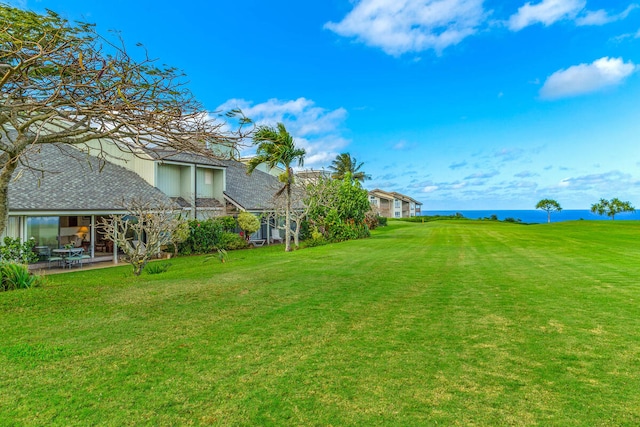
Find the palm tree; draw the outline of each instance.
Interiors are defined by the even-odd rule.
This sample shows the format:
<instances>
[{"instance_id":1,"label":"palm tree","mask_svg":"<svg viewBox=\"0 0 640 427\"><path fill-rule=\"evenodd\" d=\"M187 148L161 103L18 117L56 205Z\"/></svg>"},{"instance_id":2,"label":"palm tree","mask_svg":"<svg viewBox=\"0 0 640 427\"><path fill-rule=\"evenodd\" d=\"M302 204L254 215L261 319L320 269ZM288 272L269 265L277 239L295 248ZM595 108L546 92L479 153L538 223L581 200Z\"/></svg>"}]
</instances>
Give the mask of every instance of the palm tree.
<instances>
[{"instance_id":1,"label":"palm tree","mask_svg":"<svg viewBox=\"0 0 640 427\"><path fill-rule=\"evenodd\" d=\"M328 168L333 171L332 176L333 179L341 180L344 179L347 173L351 173L352 179L362 182L365 180L371 179L371 176L360 170L364 163L362 161L359 165L356 159L348 153L340 153Z\"/></svg>"},{"instance_id":2,"label":"palm tree","mask_svg":"<svg viewBox=\"0 0 640 427\"><path fill-rule=\"evenodd\" d=\"M278 191L276 195L286 194L285 227L285 251L291 251L290 239L291 235L291 201L292 185L294 182L294 176L291 164L297 161L298 166L302 166L306 152L304 149L296 148L292 137L286 129L283 123L278 123L276 128L265 126L259 126L253 137L254 145L257 145L256 156L249 161L248 168L248 173L252 173L260 164L266 164L269 168L273 168L279 165L284 167L285 172L279 176L280 181L284 183L283 188Z\"/></svg>"}]
</instances>

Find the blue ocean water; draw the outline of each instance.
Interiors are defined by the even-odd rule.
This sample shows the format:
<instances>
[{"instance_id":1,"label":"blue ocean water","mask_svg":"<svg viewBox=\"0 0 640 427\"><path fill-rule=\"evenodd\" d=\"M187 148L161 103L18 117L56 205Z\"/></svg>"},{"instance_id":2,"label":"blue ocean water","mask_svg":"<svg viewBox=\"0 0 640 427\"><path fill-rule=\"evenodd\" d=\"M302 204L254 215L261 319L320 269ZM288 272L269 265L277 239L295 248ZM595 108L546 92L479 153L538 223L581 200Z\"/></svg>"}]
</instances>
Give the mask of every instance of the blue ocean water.
<instances>
[{"instance_id":1,"label":"blue ocean water","mask_svg":"<svg viewBox=\"0 0 640 427\"><path fill-rule=\"evenodd\" d=\"M472 219L489 218L493 215L497 216L499 220L504 220L507 218L519 219L524 223L543 223L547 222L547 213L540 210L465 210L456 211L454 210L438 211L426 211L422 210L422 216L441 215L446 216L460 213L466 218ZM551 222L557 222L577 220L610 220L610 217L597 215L592 213L588 210L563 210L562 212L551 212ZM615 220L640 220L640 211L633 213L623 213L616 215Z\"/></svg>"}]
</instances>

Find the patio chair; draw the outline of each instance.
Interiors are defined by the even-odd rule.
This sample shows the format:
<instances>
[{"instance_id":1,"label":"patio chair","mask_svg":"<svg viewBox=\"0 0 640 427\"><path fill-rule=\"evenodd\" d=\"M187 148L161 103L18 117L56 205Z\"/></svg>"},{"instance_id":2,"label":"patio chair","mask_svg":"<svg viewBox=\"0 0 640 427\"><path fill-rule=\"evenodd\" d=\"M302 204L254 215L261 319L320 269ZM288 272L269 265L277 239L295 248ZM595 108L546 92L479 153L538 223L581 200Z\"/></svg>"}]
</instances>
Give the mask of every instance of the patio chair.
<instances>
[{"instance_id":1,"label":"patio chair","mask_svg":"<svg viewBox=\"0 0 640 427\"><path fill-rule=\"evenodd\" d=\"M283 242L283 238L280 235L280 230L277 228L272 228L271 238L271 242L274 243L278 242L281 243Z\"/></svg>"},{"instance_id":2,"label":"patio chair","mask_svg":"<svg viewBox=\"0 0 640 427\"><path fill-rule=\"evenodd\" d=\"M48 263L48 269L52 268L51 267L52 263L56 263L60 267L63 260L63 257L56 255L52 256L51 252L51 248L46 246L37 248L38 254L40 258Z\"/></svg>"},{"instance_id":3,"label":"patio chair","mask_svg":"<svg viewBox=\"0 0 640 427\"><path fill-rule=\"evenodd\" d=\"M84 252L83 248L70 248L68 256L64 260L65 264L70 268L75 264L77 264L82 268L84 258L83 252Z\"/></svg>"}]
</instances>

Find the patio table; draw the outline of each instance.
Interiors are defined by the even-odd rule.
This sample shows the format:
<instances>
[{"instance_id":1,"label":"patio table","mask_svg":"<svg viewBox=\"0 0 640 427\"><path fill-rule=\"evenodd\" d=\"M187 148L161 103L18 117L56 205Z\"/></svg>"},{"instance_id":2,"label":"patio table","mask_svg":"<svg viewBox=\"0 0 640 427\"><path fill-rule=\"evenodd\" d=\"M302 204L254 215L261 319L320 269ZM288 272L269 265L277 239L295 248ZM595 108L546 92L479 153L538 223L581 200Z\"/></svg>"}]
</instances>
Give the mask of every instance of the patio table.
<instances>
[{"instance_id":1,"label":"patio table","mask_svg":"<svg viewBox=\"0 0 640 427\"><path fill-rule=\"evenodd\" d=\"M82 260L88 257L83 254L84 250L83 248L70 248L68 249L64 248L52 250L52 253L59 254L63 259L63 267L67 265L70 269L74 263L78 263L82 268Z\"/></svg>"}]
</instances>

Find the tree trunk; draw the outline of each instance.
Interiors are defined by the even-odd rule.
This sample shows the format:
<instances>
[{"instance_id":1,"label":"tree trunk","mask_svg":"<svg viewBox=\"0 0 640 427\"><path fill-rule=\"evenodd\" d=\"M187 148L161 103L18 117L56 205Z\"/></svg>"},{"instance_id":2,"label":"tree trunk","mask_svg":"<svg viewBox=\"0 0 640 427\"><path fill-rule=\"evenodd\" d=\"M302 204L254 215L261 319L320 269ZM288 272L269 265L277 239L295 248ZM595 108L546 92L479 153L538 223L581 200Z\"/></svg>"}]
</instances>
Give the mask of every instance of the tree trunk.
<instances>
[{"instance_id":1,"label":"tree trunk","mask_svg":"<svg viewBox=\"0 0 640 427\"><path fill-rule=\"evenodd\" d=\"M17 166L17 162L7 161L0 170L0 234L4 232L7 224L8 218L8 189L11 178Z\"/></svg>"},{"instance_id":2,"label":"tree trunk","mask_svg":"<svg viewBox=\"0 0 640 427\"><path fill-rule=\"evenodd\" d=\"M285 215L286 219L285 222L285 251L287 252L291 251L291 246L290 242L291 234L290 220L291 212L291 186L290 182L287 182L286 186L286 203L287 205ZM292 179L289 176L288 180Z\"/></svg>"},{"instance_id":3,"label":"tree trunk","mask_svg":"<svg viewBox=\"0 0 640 427\"><path fill-rule=\"evenodd\" d=\"M297 250L299 247L299 238L300 226L301 220L298 218L296 222L296 227L293 234L294 241L294 245Z\"/></svg>"},{"instance_id":4,"label":"tree trunk","mask_svg":"<svg viewBox=\"0 0 640 427\"><path fill-rule=\"evenodd\" d=\"M548 212L548 223L550 223L550 211L546 211Z\"/></svg>"}]
</instances>

